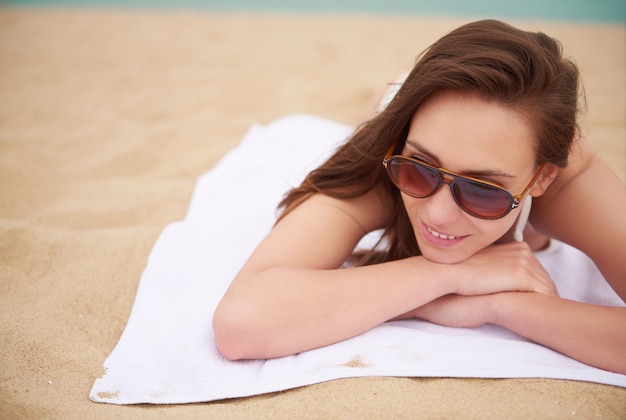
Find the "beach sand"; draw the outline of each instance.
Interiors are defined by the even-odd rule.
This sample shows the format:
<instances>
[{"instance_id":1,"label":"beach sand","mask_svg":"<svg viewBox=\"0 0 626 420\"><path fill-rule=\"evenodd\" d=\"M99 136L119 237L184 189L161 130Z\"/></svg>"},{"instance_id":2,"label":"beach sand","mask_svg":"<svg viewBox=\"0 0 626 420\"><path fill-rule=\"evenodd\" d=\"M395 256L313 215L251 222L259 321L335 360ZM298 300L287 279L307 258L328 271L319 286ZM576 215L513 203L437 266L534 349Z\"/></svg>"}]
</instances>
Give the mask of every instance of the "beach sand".
<instances>
[{"instance_id":1,"label":"beach sand","mask_svg":"<svg viewBox=\"0 0 626 420\"><path fill-rule=\"evenodd\" d=\"M184 217L197 177L211 169L227 151L236 146L252 123L266 123L289 114L308 113L352 124L360 122L371 99L386 83L409 67L422 49L467 19L401 17L257 15L162 11L118 11L0 8L0 348L0 418L7 418L365 418L565 418L624 418L626 414L626 389L589 383L540 379L523 380L372 378L339 380L274 394L203 404L172 406L115 406L90 402L87 396L95 379L103 374L103 363L117 342L129 316L142 270L155 240L166 225ZM583 125L598 149L622 179L626 176L625 114L625 27L606 24L510 21L524 28L542 30L564 42L566 53L578 62L584 79L589 109Z\"/></svg>"}]
</instances>

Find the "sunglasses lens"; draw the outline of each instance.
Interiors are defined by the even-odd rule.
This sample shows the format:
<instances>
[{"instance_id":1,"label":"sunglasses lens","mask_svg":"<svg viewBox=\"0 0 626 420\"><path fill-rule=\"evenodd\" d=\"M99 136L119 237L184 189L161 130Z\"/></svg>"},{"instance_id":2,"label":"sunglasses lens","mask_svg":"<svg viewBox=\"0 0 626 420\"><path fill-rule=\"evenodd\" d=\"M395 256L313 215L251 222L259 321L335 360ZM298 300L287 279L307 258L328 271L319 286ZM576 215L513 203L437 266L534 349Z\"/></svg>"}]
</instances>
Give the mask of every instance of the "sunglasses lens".
<instances>
[{"instance_id":1,"label":"sunglasses lens","mask_svg":"<svg viewBox=\"0 0 626 420\"><path fill-rule=\"evenodd\" d=\"M396 186L406 193L414 197L423 198L432 194L440 184L441 178L436 170L426 167L400 157L393 157L388 164L389 175Z\"/></svg>"},{"instance_id":2,"label":"sunglasses lens","mask_svg":"<svg viewBox=\"0 0 626 420\"><path fill-rule=\"evenodd\" d=\"M453 186L454 194L458 204L467 212L476 217L487 219L496 219L506 215L511 207L511 198L507 192L492 186L461 178L457 178Z\"/></svg>"}]
</instances>

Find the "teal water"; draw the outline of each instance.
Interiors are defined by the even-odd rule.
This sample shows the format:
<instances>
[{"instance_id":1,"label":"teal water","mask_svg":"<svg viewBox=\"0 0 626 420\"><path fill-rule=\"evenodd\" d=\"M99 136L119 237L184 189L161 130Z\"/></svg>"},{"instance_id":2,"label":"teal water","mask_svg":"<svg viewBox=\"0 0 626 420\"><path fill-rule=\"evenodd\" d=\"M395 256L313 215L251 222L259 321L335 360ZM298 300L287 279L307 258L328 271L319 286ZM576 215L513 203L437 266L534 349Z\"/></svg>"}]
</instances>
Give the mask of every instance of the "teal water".
<instances>
[{"instance_id":1,"label":"teal water","mask_svg":"<svg viewBox=\"0 0 626 420\"><path fill-rule=\"evenodd\" d=\"M105 7L143 9L173 9L227 11L278 12L297 13L353 13L403 15L434 15L506 18L522 18L579 21L590 21L626 24L626 0L478 0L474 1L450 0L296 0L158 0L154 1L142 0L0 0L0 5L14 6L79 7Z\"/></svg>"}]
</instances>

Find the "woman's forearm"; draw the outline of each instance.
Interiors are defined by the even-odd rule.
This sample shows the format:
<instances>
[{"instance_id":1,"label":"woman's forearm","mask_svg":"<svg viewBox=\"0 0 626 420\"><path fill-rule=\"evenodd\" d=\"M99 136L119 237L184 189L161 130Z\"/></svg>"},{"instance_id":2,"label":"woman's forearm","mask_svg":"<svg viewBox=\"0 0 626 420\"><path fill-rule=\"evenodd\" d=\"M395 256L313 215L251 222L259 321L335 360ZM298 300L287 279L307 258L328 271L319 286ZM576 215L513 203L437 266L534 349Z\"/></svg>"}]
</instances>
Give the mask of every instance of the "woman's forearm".
<instances>
[{"instance_id":1,"label":"woman's forearm","mask_svg":"<svg viewBox=\"0 0 626 420\"><path fill-rule=\"evenodd\" d=\"M223 355L231 359L272 358L296 353L330 344L355 336L376 326L399 314L451 292L452 284L443 277L448 274L445 266L431 263L420 257L363 267L332 270L317 270L292 267L277 267L263 270L230 289L220 303L214 315L214 329L218 348Z\"/></svg>"},{"instance_id":2,"label":"woman's forearm","mask_svg":"<svg viewBox=\"0 0 626 420\"><path fill-rule=\"evenodd\" d=\"M626 308L600 306L577 302L561 298L534 293L503 293L492 296L494 299L490 322L504 327L520 335L582 362L599 368L619 373L626 374Z\"/></svg>"},{"instance_id":3,"label":"woman's forearm","mask_svg":"<svg viewBox=\"0 0 626 420\"><path fill-rule=\"evenodd\" d=\"M410 312L446 295L482 296L507 291L529 291L553 294L553 284L528 247L523 242L495 246L478 253L461 264L440 264L429 261L423 257L415 257L369 266L345 269L323 269L281 265L261 269L244 267L233 282L218 306L214 315L213 323L217 347L223 355L230 359L271 358L292 354L340 341L357 335L393 318L412 316Z\"/></svg>"}]
</instances>

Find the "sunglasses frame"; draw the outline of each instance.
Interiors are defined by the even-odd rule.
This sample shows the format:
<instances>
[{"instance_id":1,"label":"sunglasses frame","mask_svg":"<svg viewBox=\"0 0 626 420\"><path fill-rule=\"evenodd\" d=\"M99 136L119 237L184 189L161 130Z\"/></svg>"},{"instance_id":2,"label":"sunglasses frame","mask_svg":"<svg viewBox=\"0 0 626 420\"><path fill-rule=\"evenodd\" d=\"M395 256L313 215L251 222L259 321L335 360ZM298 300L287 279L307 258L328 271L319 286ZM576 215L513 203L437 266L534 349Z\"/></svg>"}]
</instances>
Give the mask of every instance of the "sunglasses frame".
<instances>
[{"instance_id":1,"label":"sunglasses frame","mask_svg":"<svg viewBox=\"0 0 626 420\"><path fill-rule=\"evenodd\" d=\"M464 175L439 167L431 165L412 157L403 155L394 155L394 152L399 142L397 139L388 150L382 162L391 181L399 190L415 198L427 198L434 194L443 184L447 184L451 189L452 195L457 205L466 213L474 217L489 220L496 220L504 217L514 209L518 207L523 199L528 193L541 174L546 164L545 162L540 165L537 171L528 184L520 194L514 196L505 189L495 183ZM503 192L509 197L510 205L504 213L496 216L486 216L480 215L463 207L458 200L452 187L453 183L459 178L464 179L469 181L487 186ZM407 191L396 183L394 176L392 176L390 162L393 158L404 160L432 170L436 172L439 178L439 184L428 195L422 196L417 196ZM452 180L446 179L446 177L452 177Z\"/></svg>"}]
</instances>

